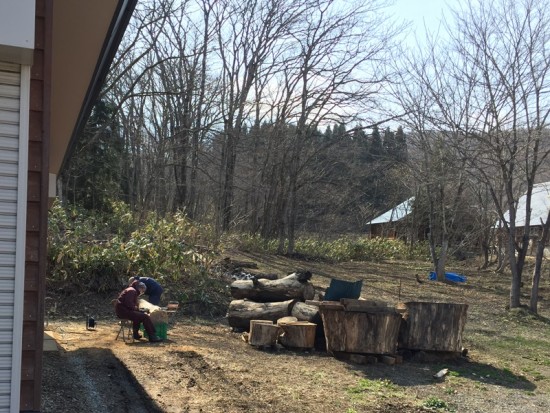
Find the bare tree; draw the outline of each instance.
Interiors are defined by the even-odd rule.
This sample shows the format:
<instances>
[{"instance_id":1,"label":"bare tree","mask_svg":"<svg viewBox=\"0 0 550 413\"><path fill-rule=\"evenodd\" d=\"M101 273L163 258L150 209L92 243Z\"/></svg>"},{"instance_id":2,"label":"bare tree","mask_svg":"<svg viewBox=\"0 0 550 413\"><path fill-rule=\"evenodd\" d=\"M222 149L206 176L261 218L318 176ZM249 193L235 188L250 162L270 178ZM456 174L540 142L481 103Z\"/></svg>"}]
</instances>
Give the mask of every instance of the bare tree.
<instances>
[{"instance_id":1,"label":"bare tree","mask_svg":"<svg viewBox=\"0 0 550 413\"><path fill-rule=\"evenodd\" d=\"M547 76L550 69L548 48L549 18L544 2L536 0L511 1L499 0L497 6L480 1L470 1L454 14L455 25L448 24L450 42L439 49L433 45L429 57L416 63L417 82L425 92L419 101L427 103L422 107L409 107L412 111L420 109L425 113L427 123L454 134L452 142L465 163L465 169L490 190L496 212L508 236L507 255L512 274L510 294L510 307L519 307L521 278L529 241L532 189L548 157L550 147L542 143L550 112L549 86ZM527 202L523 211L517 211L517 201L522 193L526 193ZM517 215L525 216L525 226L519 230L516 226Z\"/></svg>"}]
</instances>

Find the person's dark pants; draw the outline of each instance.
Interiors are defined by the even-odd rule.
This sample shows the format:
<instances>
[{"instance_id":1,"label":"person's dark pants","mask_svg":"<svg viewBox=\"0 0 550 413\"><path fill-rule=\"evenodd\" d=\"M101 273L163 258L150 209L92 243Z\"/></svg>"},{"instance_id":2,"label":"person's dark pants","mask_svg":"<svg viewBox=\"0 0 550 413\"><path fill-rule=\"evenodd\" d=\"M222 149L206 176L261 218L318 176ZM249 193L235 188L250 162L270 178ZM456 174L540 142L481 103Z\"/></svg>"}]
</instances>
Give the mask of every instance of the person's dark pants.
<instances>
[{"instance_id":1,"label":"person's dark pants","mask_svg":"<svg viewBox=\"0 0 550 413\"><path fill-rule=\"evenodd\" d=\"M140 324L143 323L145 331L146 331L149 338L156 337L156 333L155 328L148 314L139 311L131 310L121 306L116 306L116 314L118 318L123 319L130 319L133 323L133 333L136 337L139 333Z\"/></svg>"}]
</instances>

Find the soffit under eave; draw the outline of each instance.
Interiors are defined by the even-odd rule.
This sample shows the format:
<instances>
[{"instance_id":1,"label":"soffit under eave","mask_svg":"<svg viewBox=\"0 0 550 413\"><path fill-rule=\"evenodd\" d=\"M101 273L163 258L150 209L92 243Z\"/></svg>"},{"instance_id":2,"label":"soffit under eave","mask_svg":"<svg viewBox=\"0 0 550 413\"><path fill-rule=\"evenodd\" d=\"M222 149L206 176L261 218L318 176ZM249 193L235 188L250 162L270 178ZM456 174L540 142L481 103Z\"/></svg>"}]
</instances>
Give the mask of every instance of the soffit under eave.
<instances>
[{"instance_id":1,"label":"soffit under eave","mask_svg":"<svg viewBox=\"0 0 550 413\"><path fill-rule=\"evenodd\" d=\"M56 0L54 3L52 29L52 69L51 98L50 161L49 171L53 174L58 174L65 160L78 129L82 126L101 85L103 77L101 73L107 70L113 54L117 47L130 15L135 6L136 0Z\"/></svg>"}]
</instances>

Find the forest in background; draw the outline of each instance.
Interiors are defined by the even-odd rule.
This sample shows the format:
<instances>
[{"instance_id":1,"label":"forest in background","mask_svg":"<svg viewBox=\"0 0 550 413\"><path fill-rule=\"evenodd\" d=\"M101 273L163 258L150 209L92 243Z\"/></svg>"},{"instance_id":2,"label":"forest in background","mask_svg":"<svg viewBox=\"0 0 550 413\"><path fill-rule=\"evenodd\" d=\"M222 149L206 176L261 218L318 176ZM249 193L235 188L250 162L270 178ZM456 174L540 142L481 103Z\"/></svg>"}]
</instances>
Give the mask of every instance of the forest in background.
<instances>
[{"instance_id":1,"label":"forest in background","mask_svg":"<svg viewBox=\"0 0 550 413\"><path fill-rule=\"evenodd\" d=\"M124 201L137 216L154 211L162 216L182 211L193 221L211 225L217 234L240 231L278 241L278 253L294 253L298 234L315 234L326 239L348 233L363 233L369 219L414 195L418 226L426 226L434 270L442 278L449 254L460 249L481 252L487 261L492 247L499 247L498 268L511 271L510 307L520 306L519 290L532 228L516 228L515 216L531 216L530 198L535 184L548 178L550 94L550 18L544 0L499 0L494 4L471 0L453 12L443 26L445 37L431 34L414 50L400 46L408 27L385 13L386 1L343 2L327 0L261 0L246 2L231 0L152 0L140 2L112 67L102 94L64 169L58 184L62 201L109 214L113 199ZM550 220L545 220L538 235L537 262L541 262ZM527 193L525 210L518 210L518 198ZM534 298L541 269L533 278ZM497 219L503 236L495 237ZM529 305L536 312L536 300Z\"/></svg>"}]
</instances>

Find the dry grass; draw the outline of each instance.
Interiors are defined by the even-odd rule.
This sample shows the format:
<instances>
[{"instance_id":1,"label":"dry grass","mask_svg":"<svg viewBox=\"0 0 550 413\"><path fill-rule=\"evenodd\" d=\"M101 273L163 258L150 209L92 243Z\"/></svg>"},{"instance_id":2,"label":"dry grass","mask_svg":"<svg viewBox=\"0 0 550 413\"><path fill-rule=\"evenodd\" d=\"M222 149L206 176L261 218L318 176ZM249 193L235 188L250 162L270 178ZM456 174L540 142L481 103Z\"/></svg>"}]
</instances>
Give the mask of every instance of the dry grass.
<instances>
[{"instance_id":1,"label":"dry grass","mask_svg":"<svg viewBox=\"0 0 550 413\"><path fill-rule=\"evenodd\" d=\"M363 298L383 299L391 303L402 301L436 301L465 303L469 305L463 345L470 350L468 360L451 362L419 363L407 362L401 365L356 365L331 357L324 352L262 351L253 348L242 341L239 334L230 330L223 320L211 321L181 317L170 332L168 341L156 347L148 344L127 345L113 341L117 329L113 318L98 321L99 334L84 331L82 322L67 321L67 315L50 323L59 336L67 358L86 349L108 349L137 380L143 392L155 402L159 412L249 412L253 413L280 412L350 413L359 412L414 412L427 410L466 412L550 412L550 283L547 270L542 278L539 317L522 310L507 311L509 280L507 276L477 270L475 263L451 264L447 270L467 275L469 281L461 286L428 281L429 264L405 262L325 264L292 260L280 257L241 254L233 258L258 262L258 271L285 275L299 268L308 269L314 274L312 281L316 287L327 287L331 278L355 280L363 279ZM432 375L443 368L449 368L449 373L442 381L435 381ZM99 377L105 376L111 391L121 391L107 378L109 371L97 370ZM524 302L528 301L529 283L526 279ZM423 283L416 281L417 274Z\"/></svg>"}]
</instances>

